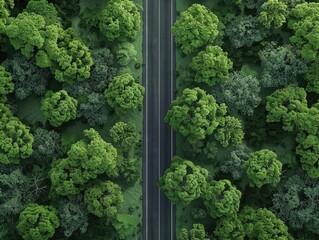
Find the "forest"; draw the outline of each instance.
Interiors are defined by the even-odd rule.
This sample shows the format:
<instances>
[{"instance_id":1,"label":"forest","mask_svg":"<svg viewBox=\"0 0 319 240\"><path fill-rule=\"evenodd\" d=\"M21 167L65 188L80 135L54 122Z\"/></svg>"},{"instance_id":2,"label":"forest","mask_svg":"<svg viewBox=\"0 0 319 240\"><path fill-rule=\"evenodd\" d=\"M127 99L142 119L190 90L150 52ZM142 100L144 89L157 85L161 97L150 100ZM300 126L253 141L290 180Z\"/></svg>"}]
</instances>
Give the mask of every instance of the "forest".
<instances>
[{"instance_id":1,"label":"forest","mask_svg":"<svg viewBox=\"0 0 319 240\"><path fill-rule=\"evenodd\" d=\"M142 14L143 8L141 0L112 0L106 1L90 0L0 0L0 211L0 240L93 239L142 239L142 128L144 87L142 85Z\"/></svg>"},{"instance_id":2,"label":"forest","mask_svg":"<svg viewBox=\"0 0 319 240\"><path fill-rule=\"evenodd\" d=\"M177 16L172 31L176 44L176 89L177 95L164 119L176 132L176 155L157 184L176 207L176 231L178 240L204 240L208 239L231 240L257 239L262 240L284 240L288 239L311 240L319 240L319 100L319 1L290 0L177 0Z\"/></svg>"}]
</instances>

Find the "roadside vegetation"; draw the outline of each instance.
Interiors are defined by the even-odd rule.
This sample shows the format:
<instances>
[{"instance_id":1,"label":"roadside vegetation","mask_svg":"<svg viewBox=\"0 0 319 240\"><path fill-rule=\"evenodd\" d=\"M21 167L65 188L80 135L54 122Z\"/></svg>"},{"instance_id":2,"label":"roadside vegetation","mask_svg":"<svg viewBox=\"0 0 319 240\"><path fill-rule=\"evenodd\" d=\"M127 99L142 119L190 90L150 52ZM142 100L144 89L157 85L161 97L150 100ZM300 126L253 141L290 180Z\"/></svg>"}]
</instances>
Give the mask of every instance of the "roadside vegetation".
<instances>
[{"instance_id":1,"label":"roadside vegetation","mask_svg":"<svg viewBox=\"0 0 319 240\"><path fill-rule=\"evenodd\" d=\"M138 240L142 238L142 179L141 174L142 160L142 107L144 91L142 84L142 0L111 0L107 1L89 0L28 0L24 1L0 0L0 211L0 239L17 240L80 239L127 239Z\"/></svg>"},{"instance_id":2,"label":"roadside vegetation","mask_svg":"<svg viewBox=\"0 0 319 240\"><path fill-rule=\"evenodd\" d=\"M177 152L171 164L160 180L158 185L172 203L176 205L176 228L178 240L212 239L229 240L257 239L262 240L286 240L290 239L315 240L319 238L319 207L318 203L319 155L319 112L318 108L319 80L318 39L319 1L291 0L219 0L215 1L177 0L177 19L172 29L177 47L177 96L166 115L165 120L175 130L177 141Z\"/></svg>"}]
</instances>

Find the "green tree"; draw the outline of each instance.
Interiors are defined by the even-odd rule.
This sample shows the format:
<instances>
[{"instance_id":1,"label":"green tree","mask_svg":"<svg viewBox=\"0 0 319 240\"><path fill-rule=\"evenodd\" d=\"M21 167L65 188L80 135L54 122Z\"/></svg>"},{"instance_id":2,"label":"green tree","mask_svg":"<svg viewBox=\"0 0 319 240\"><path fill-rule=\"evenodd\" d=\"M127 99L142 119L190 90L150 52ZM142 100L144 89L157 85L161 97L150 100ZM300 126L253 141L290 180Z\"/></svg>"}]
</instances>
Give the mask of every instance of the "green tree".
<instances>
[{"instance_id":1,"label":"green tree","mask_svg":"<svg viewBox=\"0 0 319 240\"><path fill-rule=\"evenodd\" d=\"M226 82L229 78L229 71L233 65L231 60L226 56L229 55L220 48L221 47L215 46L207 46L205 51L199 52L197 56L193 57L189 67L194 71L195 76L194 81L198 83L205 83L210 86L220 83Z\"/></svg>"},{"instance_id":2,"label":"green tree","mask_svg":"<svg viewBox=\"0 0 319 240\"><path fill-rule=\"evenodd\" d=\"M188 230L184 228L182 229L180 234L177 238L177 240L207 240L210 238L207 238L207 233L206 233L204 225L200 224L193 224L192 229L188 231Z\"/></svg>"},{"instance_id":3,"label":"green tree","mask_svg":"<svg viewBox=\"0 0 319 240\"><path fill-rule=\"evenodd\" d=\"M76 118L76 113L78 102L77 100L69 96L67 92L63 90L54 93L53 91L48 91L45 95L41 103L41 109L46 119L49 121L52 126L57 127L61 126L63 123L67 122Z\"/></svg>"},{"instance_id":4,"label":"green tree","mask_svg":"<svg viewBox=\"0 0 319 240\"><path fill-rule=\"evenodd\" d=\"M267 122L283 122L283 129L287 131L292 131L296 126L296 121L298 117L298 113L304 112L307 107L306 91L302 88L298 87L294 85L290 85L285 88L277 90L269 96L265 97L267 101L266 108L268 112L267 117Z\"/></svg>"},{"instance_id":5,"label":"green tree","mask_svg":"<svg viewBox=\"0 0 319 240\"><path fill-rule=\"evenodd\" d=\"M266 2L262 4L260 13L258 19L265 27L269 29L273 26L275 29L279 28L286 22L286 18L288 14L287 7L285 3L280 0L267 0Z\"/></svg>"},{"instance_id":6,"label":"green tree","mask_svg":"<svg viewBox=\"0 0 319 240\"><path fill-rule=\"evenodd\" d=\"M246 235L244 229L242 222L238 218L237 216L231 216L229 217L224 217L219 220L217 225L214 231L214 234L221 240L244 240Z\"/></svg>"},{"instance_id":7,"label":"green tree","mask_svg":"<svg viewBox=\"0 0 319 240\"><path fill-rule=\"evenodd\" d=\"M17 226L18 233L26 240L47 240L53 237L55 231L60 225L57 215L56 209L50 206L44 206L36 204L30 204L21 212Z\"/></svg>"},{"instance_id":8,"label":"green tree","mask_svg":"<svg viewBox=\"0 0 319 240\"><path fill-rule=\"evenodd\" d=\"M30 128L22 123L18 118L14 117L7 106L3 104L0 104L0 162L5 164L14 163L19 163L21 159L25 159L31 155L33 151L32 146L34 140L33 136L30 132Z\"/></svg>"},{"instance_id":9,"label":"green tree","mask_svg":"<svg viewBox=\"0 0 319 240\"><path fill-rule=\"evenodd\" d=\"M212 92L212 95L216 98L217 102L226 104L230 112L234 112L237 111L244 115L250 116L254 114L254 109L259 105L261 101L260 94L260 87L258 79L250 75L246 75L243 71L237 72L238 71L231 73L229 81L221 85L215 87Z\"/></svg>"},{"instance_id":10,"label":"green tree","mask_svg":"<svg viewBox=\"0 0 319 240\"><path fill-rule=\"evenodd\" d=\"M109 105L114 108L117 114L121 115L125 113L130 110L138 109L142 109L144 91L144 87L135 81L134 77L128 73L124 73L126 74L119 75L113 78L113 79L109 86L105 91L105 97Z\"/></svg>"},{"instance_id":11,"label":"green tree","mask_svg":"<svg viewBox=\"0 0 319 240\"><path fill-rule=\"evenodd\" d=\"M136 6L133 1L127 0L110 0L105 8L101 12L98 16L100 32L110 41L113 41L117 39L121 41L125 41L129 38L131 40L135 38L140 30L141 26L141 17L139 12Z\"/></svg>"},{"instance_id":12,"label":"green tree","mask_svg":"<svg viewBox=\"0 0 319 240\"><path fill-rule=\"evenodd\" d=\"M134 183L140 176L139 167L140 169L140 160L136 158L132 157L125 157L121 155L118 155L117 160L117 174L114 175L115 177L122 176L120 177L128 183Z\"/></svg>"},{"instance_id":13,"label":"green tree","mask_svg":"<svg viewBox=\"0 0 319 240\"><path fill-rule=\"evenodd\" d=\"M240 200L242 195L240 191L234 186L233 186L229 180L224 179L217 181L213 180L207 184L207 188L203 194L204 204L206 207L210 216L213 218L225 217L234 215L238 212L240 204Z\"/></svg>"},{"instance_id":14,"label":"green tree","mask_svg":"<svg viewBox=\"0 0 319 240\"><path fill-rule=\"evenodd\" d=\"M241 143L244 136L244 131L243 133L242 125L240 120L234 117L227 116L223 118L222 118L215 132L214 136L216 140L220 142L223 147L227 147L229 144L233 145L237 145Z\"/></svg>"},{"instance_id":15,"label":"green tree","mask_svg":"<svg viewBox=\"0 0 319 240\"><path fill-rule=\"evenodd\" d=\"M315 179L319 178L319 164L318 160L319 154L319 140L318 136L309 134L309 135L306 134L302 132L297 135L296 142L297 140L298 144L296 150L296 154L300 155L300 160L302 167L303 170L305 170L310 178L315 178Z\"/></svg>"},{"instance_id":16,"label":"green tree","mask_svg":"<svg viewBox=\"0 0 319 240\"><path fill-rule=\"evenodd\" d=\"M173 34L176 42L180 45L182 50L184 54L188 54L194 52L199 48L207 44L213 43L218 34L218 27L219 21L216 15L208 10L204 5L196 4L192 4L186 11L181 13L181 17L176 21L172 29Z\"/></svg>"},{"instance_id":17,"label":"green tree","mask_svg":"<svg viewBox=\"0 0 319 240\"><path fill-rule=\"evenodd\" d=\"M24 12L25 13L20 13L17 17L12 20L10 24L6 28L6 33L9 38L10 42L15 49L20 49L22 54L26 57L29 58L34 54L36 49L41 49L44 43L44 38L42 35L45 26L45 22L43 17L37 14Z\"/></svg>"},{"instance_id":18,"label":"green tree","mask_svg":"<svg viewBox=\"0 0 319 240\"><path fill-rule=\"evenodd\" d=\"M12 82L12 76L10 72L7 72L5 68L1 66L0 67L0 100L1 102L5 102L7 100L6 95L13 92L14 88L14 84Z\"/></svg>"},{"instance_id":19,"label":"green tree","mask_svg":"<svg viewBox=\"0 0 319 240\"><path fill-rule=\"evenodd\" d=\"M10 21L10 10L14 8L14 0L0 0L0 35L5 33L6 25L8 25Z\"/></svg>"},{"instance_id":20,"label":"green tree","mask_svg":"<svg viewBox=\"0 0 319 240\"><path fill-rule=\"evenodd\" d=\"M262 72L260 82L263 87L275 87L286 86L290 84L296 84L298 75L305 73L307 69L307 67L303 60L300 59L299 53L293 46L289 45L277 46L273 44L270 44L258 53L261 63Z\"/></svg>"},{"instance_id":21,"label":"green tree","mask_svg":"<svg viewBox=\"0 0 319 240\"><path fill-rule=\"evenodd\" d=\"M135 48L134 44L133 44L129 42L122 42L117 45L116 51L116 55L117 63L122 66L127 66L132 62L138 61L137 60L137 52Z\"/></svg>"},{"instance_id":22,"label":"green tree","mask_svg":"<svg viewBox=\"0 0 319 240\"><path fill-rule=\"evenodd\" d=\"M269 184L274 187L279 183L282 172L282 164L277 158L277 154L272 151L265 149L251 153L249 158L243 165L244 168L249 179L250 186L259 188L264 185Z\"/></svg>"},{"instance_id":23,"label":"green tree","mask_svg":"<svg viewBox=\"0 0 319 240\"><path fill-rule=\"evenodd\" d=\"M141 137L136 130L133 124L129 122L128 123L122 122L117 122L110 130L110 135L112 139L115 144L115 146L119 146L119 149L125 152L135 147L137 143L139 143L141 139Z\"/></svg>"},{"instance_id":24,"label":"green tree","mask_svg":"<svg viewBox=\"0 0 319 240\"><path fill-rule=\"evenodd\" d=\"M66 237L70 237L74 232L79 230L81 233L85 233L87 231L88 223L88 218L89 214L86 208L87 208L82 195L80 195L67 199L60 200L58 203L58 215L60 222L61 226Z\"/></svg>"},{"instance_id":25,"label":"green tree","mask_svg":"<svg viewBox=\"0 0 319 240\"><path fill-rule=\"evenodd\" d=\"M171 164L159 181L159 185L160 189L164 192L170 201L175 204L180 203L184 205L188 205L194 200L198 198L202 195L206 188L206 179L208 176L208 171L205 169L193 164L192 162L181 158L177 156L174 156Z\"/></svg>"},{"instance_id":26,"label":"green tree","mask_svg":"<svg viewBox=\"0 0 319 240\"><path fill-rule=\"evenodd\" d=\"M120 239L123 240L129 239L129 238L135 235L133 234L137 232L138 226L139 221L136 216L127 214L117 214L116 218L112 223L112 224L116 231L119 236Z\"/></svg>"},{"instance_id":27,"label":"green tree","mask_svg":"<svg viewBox=\"0 0 319 240\"><path fill-rule=\"evenodd\" d=\"M88 211L99 217L107 217L112 218L116 216L118 211L121 207L123 202L123 195L120 186L116 184L109 181L101 182L92 187L85 191L84 197L85 201L88 206Z\"/></svg>"},{"instance_id":28,"label":"green tree","mask_svg":"<svg viewBox=\"0 0 319 240\"><path fill-rule=\"evenodd\" d=\"M14 55L12 59L5 61L3 65L5 66L8 71L12 73L12 76L14 84L14 91L15 95L18 100L22 100L33 94L40 96L44 95L46 91L48 83L48 80L50 76L50 71L47 69L42 69L38 67L33 59L28 59L23 56L19 54L18 55Z\"/></svg>"},{"instance_id":29,"label":"green tree","mask_svg":"<svg viewBox=\"0 0 319 240\"><path fill-rule=\"evenodd\" d=\"M273 196L272 203L273 201L273 210L279 218L286 222L291 229L298 231L309 231L318 234L319 232L319 208L318 204L316 204L319 200L319 189L318 180L314 179L310 179L306 173L300 170L298 170L295 174L287 178L287 180L280 186L278 190Z\"/></svg>"},{"instance_id":30,"label":"green tree","mask_svg":"<svg viewBox=\"0 0 319 240\"><path fill-rule=\"evenodd\" d=\"M245 231L249 239L255 239L266 240L273 239L290 240L292 239L288 232L288 228L283 221L279 219L270 211L265 208L261 208L256 210L250 207L245 206L241 211L238 218L242 221Z\"/></svg>"},{"instance_id":31,"label":"green tree","mask_svg":"<svg viewBox=\"0 0 319 240\"><path fill-rule=\"evenodd\" d=\"M60 195L77 195L83 188L84 184L88 182L89 180L97 178L98 175L105 174L108 176L113 176L117 174L116 164L117 150L111 144L104 141L97 131L92 128L84 131L85 139L78 141L72 145L70 150L68 150L66 158L53 162L50 172L50 177L53 190Z\"/></svg>"},{"instance_id":32,"label":"green tree","mask_svg":"<svg viewBox=\"0 0 319 240\"><path fill-rule=\"evenodd\" d=\"M188 140L189 143L193 144L201 140L205 139L205 137L213 133L219 124L220 118L226 114L226 105L218 105L215 100L214 97L208 94L203 90L199 88L189 89L188 88L183 91L183 93L172 102L170 109L167 113L165 117L165 121L169 123L173 129L179 133Z\"/></svg>"},{"instance_id":33,"label":"green tree","mask_svg":"<svg viewBox=\"0 0 319 240\"><path fill-rule=\"evenodd\" d=\"M80 0L49 0L49 2L52 2L57 10L59 14L64 21L62 22L65 22L67 18L71 18L79 15L80 11Z\"/></svg>"},{"instance_id":34,"label":"green tree","mask_svg":"<svg viewBox=\"0 0 319 240\"><path fill-rule=\"evenodd\" d=\"M47 0L29 0L29 1L25 9L24 8L24 12L33 13L34 13L43 17L44 17L45 22L47 25L54 24L60 24L61 20L58 15L58 13L53 4L48 2Z\"/></svg>"},{"instance_id":35,"label":"green tree","mask_svg":"<svg viewBox=\"0 0 319 240\"><path fill-rule=\"evenodd\" d=\"M265 35L259 25L258 19L255 17L251 15L247 15L243 16L238 16L233 20L230 22L228 26L226 26L225 33L228 38L233 46L233 47L237 48L244 47L250 47L256 42L258 42L262 40L265 36Z\"/></svg>"},{"instance_id":36,"label":"green tree","mask_svg":"<svg viewBox=\"0 0 319 240\"><path fill-rule=\"evenodd\" d=\"M53 160L57 159L62 155L61 144L60 134L53 130L48 130L40 128L39 128L35 130L34 135L33 152L32 157L41 162L46 162L50 163Z\"/></svg>"},{"instance_id":37,"label":"green tree","mask_svg":"<svg viewBox=\"0 0 319 240\"><path fill-rule=\"evenodd\" d=\"M90 77L90 70L93 63L91 52L87 46L80 39L76 37L74 30L70 28L66 30L62 29L62 27L56 24L47 26L45 30L42 35L44 36L45 40L43 46L43 48L39 50L36 56L37 64L40 67L45 68L49 67L54 75L56 80L60 82L72 83L75 81L82 81Z\"/></svg>"}]
</instances>

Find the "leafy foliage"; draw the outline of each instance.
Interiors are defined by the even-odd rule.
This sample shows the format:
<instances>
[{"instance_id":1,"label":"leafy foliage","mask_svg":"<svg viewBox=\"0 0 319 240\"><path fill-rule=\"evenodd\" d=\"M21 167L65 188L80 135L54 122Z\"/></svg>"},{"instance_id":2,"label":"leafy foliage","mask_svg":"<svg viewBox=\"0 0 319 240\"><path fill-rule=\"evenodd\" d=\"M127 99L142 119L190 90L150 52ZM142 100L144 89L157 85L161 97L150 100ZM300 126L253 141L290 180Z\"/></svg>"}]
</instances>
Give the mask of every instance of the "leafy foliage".
<instances>
[{"instance_id":1,"label":"leafy foliage","mask_svg":"<svg viewBox=\"0 0 319 240\"><path fill-rule=\"evenodd\" d=\"M61 126L64 122L67 122L76 118L77 100L69 96L66 91L62 90L59 91L54 93L53 91L48 91L45 95L43 101L42 99L41 107L41 111L42 109L44 115L50 123L53 126L57 127Z\"/></svg>"},{"instance_id":2,"label":"leafy foliage","mask_svg":"<svg viewBox=\"0 0 319 240\"><path fill-rule=\"evenodd\" d=\"M167 113L165 117L165 121L169 123L174 130L175 130L188 140L189 143L193 144L200 140L205 139L206 136L212 134L217 127L219 123L219 119L226 113L226 105L218 105L215 100L214 97L208 94L203 90L199 88L189 89L188 88L183 91L183 93L172 102L170 109Z\"/></svg>"},{"instance_id":3,"label":"leafy foliage","mask_svg":"<svg viewBox=\"0 0 319 240\"><path fill-rule=\"evenodd\" d=\"M223 103L227 105L229 111L232 112L237 111L245 115L251 116L254 112L254 109L258 106L261 101L260 95L260 88L259 81L254 77L250 75L247 75L241 71L239 72L234 72L230 75L230 79L226 83L221 85L214 88L212 93L218 102Z\"/></svg>"},{"instance_id":4,"label":"leafy foliage","mask_svg":"<svg viewBox=\"0 0 319 240\"><path fill-rule=\"evenodd\" d=\"M230 240L234 239L239 240L244 240L246 235L242 222L239 220L237 216L232 216L228 217L224 217L219 220L216 228L215 229L214 234L219 238L217 239Z\"/></svg>"},{"instance_id":5,"label":"leafy foliage","mask_svg":"<svg viewBox=\"0 0 319 240\"><path fill-rule=\"evenodd\" d=\"M108 217L110 218L115 217L123 202L123 197L120 186L116 184L109 181L101 182L85 191L85 201L88 205L88 211L99 217Z\"/></svg>"},{"instance_id":6,"label":"leafy foliage","mask_svg":"<svg viewBox=\"0 0 319 240\"><path fill-rule=\"evenodd\" d=\"M141 109L142 107L144 91L144 87L135 81L134 77L128 73L124 73L113 78L113 81L109 85L109 86L105 91L105 97L109 105L114 108L117 114L121 115L125 113L130 110Z\"/></svg>"},{"instance_id":7,"label":"leafy foliage","mask_svg":"<svg viewBox=\"0 0 319 240\"><path fill-rule=\"evenodd\" d=\"M244 134L240 120L234 117L227 116L223 118L222 118L216 130L214 135L215 139L221 143L223 147L227 147L229 144L236 145L240 144L241 143L244 136Z\"/></svg>"},{"instance_id":8,"label":"leafy foliage","mask_svg":"<svg viewBox=\"0 0 319 240\"><path fill-rule=\"evenodd\" d=\"M133 233L136 232L137 225L137 221L136 217L131 215L125 214L117 214L116 218L112 223L119 236L120 239L123 240L127 239L132 236Z\"/></svg>"},{"instance_id":9,"label":"leafy foliage","mask_svg":"<svg viewBox=\"0 0 319 240\"><path fill-rule=\"evenodd\" d=\"M269 28L273 26L275 28L279 28L286 22L286 18L288 14L287 7L285 3L280 0L267 0L266 2L262 4L261 9L260 16L259 14L258 20L267 28Z\"/></svg>"},{"instance_id":10,"label":"leafy foliage","mask_svg":"<svg viewBox=\"0 0 319 240\"><path fill-rule=\"evenodd\" d=\"M58 13L53 4L48 2L47 0L29 0L29 1L24 11L30 13L34 13L43 17L44 17L45 22L47 25L54 24L60 24L61 19L59 18Z\"/></svg>"},{"instance_id":11,"label":"leafy foliage","mask_svg":"<svg viewBox=\"0 0 319 240\"><path fill-rule=\"evenodd\" d=\"M128 0L110 0L105 8L101 12L98 16L99 22L99 27L101 32L109 41L113 41L117 39L124 41L128 39L134 39L140 30L141 26L141 17L136 6L132 1Z\"/></svg>"},{"instance_id":12,"label":"leafy foliage","mask_svg":"<svg viewBox=\"0 0 319 240\"><path fill-rule=\"evenodd\" d=\"M299 54L295 48L290 45L276 46L270 43L268 46L259 52L259 57L261 61L262 74L261 77L261 85L264 87L275 87L286 86L292 83L295 84L297 80L298 75L305 73L307 68L303 60L300 59Z\"/></svg>"},{"instance_id":13,"label":"leafy foliage","mask_svg":"<svg viewBox=\"0 0 319 240\"><path fill-rule=\"evenodd\" d=\"M17 229L20 235L26 240L47 240L54 236L55 230L60 226L59 222L56 209L50 206L44 206L36 204L31 204L25 208L21 213L19 219L18 226L17 224Z\"/></svg>"},{"instance_id":14,"label":"leafy foliage","mask_svg":"<svg viewBox=\"0 0 319 240\"><path fill-rule=\"evenodd\" d=\"M5 62L4 65L12 74L14 85L14 89L15 89L14 93L18 100L22 100L33 94L40 96L44 95L46 91L48 83L48 80L50 76L50 72L46 69L42 69L36 66L36 64L33 59L28 59L20 55L15 55L13 58Z\"/></svg>"},{"instance_id":15,"label":"leafy foliage","mask_svg":"<svg viewBox=\"0 0 319 240\"><path fill-rule=\"evenodd\" d=\"M249 158L243 165L246 171L247 175L249 179L250 186L259 188L265 184L269 184L275 187L279 183L282 172L282 164L277 158L277 154L272 151L265 149L251 153Z\"/></svg>"},{"instance_id":16,"label":"leafy foliage","mask_svg":"<svg viewBox=\"0 0 319 240\"><path fill-rule=\"evenodd\" d=\"M22 123L18 118L14 117L8 107L2 103L0 106L0 162L5 164L14 163L19 163L21 159L24 159L28 157L32 154L32 145L34 140L33 136L30 132L30 128Z\"/></svg>"},{"instance_id":17,"label":"leafy foliage","mask_svg":"<svg viewBox=\"0 0 319 240\"><path fill-rule=\"evenodd\" d=\"M178 240L195 240L199 239L204 240L208 240L204 225L200 224L193 224L192 229L188 231L188 230L184 228L182 229L180 234L177 239Z\"/></svg>"},{"instance_id":18,"label":"leafy foliage","mask_svg":"<svg viewBox=\"0 0 319 240\"><path fill-rule=\"evenodd\" d=\"M58 215L61 226L64 230L64 234L66 237L70 237L74 232L78 230L82 233L85 233L87 229L88 225L88 216L89 214L87 210L86 211L86 206L81 195L77 196L59 201Z\"/></svg>"},{"instance_id":19,"label":"leafy foliage","mask_svg":"<svg viewBox=\"0 0 319 240\"><path fill-rule=\"evenodd\" d=\"M190 161L181 158L176 155L173 159L171 164L159 181L159 186L164 192L171 202L176 203L180 203L184 205L188 205L194 200L200 197L204 192L207 184L206 179L208 176L208 171L205 169L195 165Z\"/></svg>"},{"instance_id":20,"label":"leafy foliage","mask_svg":"<svg viewBox=\"0 0 319 240\"><path fill-rule=\"evenodd\" d=\"M5 32L6 26L10 21L10 11L13 7L14 9L14 0L0 0L0 34L6 33Z\"/></svg>"},{"instance_id":21,"label":"leafy foliage","mask_svg":"<svg viewBox=\"0 0 319 240\"><path fill-rule=\"evenodd\" d=\"M217 46L207 46L205 51L198 52L198 55L193 58L190 64L190 68L194 71L195 75L194 81L198 83L205 83L210 86L220 83L226 82L229 78L229 71L232 67L232 61L227 57L227 53L223 52L221 48Z\"/></svg>"},{"instance_id":22,"label":"leafy foliage","mask_svg":"<svg viewBox=\"0 0 319 240\"><path fill-rule=\"evenodd\" d=\"M117 151L111 144L104 141L97 131L92 128L83 132L87 139L80 140L71 146L71 148L67 153L67 158L56 161L53 162L51 171L50 172L50 176L53 188L56 193L60 195L77 195L82 189L84 184L88 182L89 180L97 178L98 175L103 174L110 176L116 175L116 163Z\"/></svg>"},{"instance_id":23,"label":"leafy foliage","mask_svg":"<svg viewBox=\"0 0 319 240\"><path fill-rule=\"evenodd\" d=\"M255 42L259 42L260 41L264 38L264 34L262 32L258 23L258 19L257 18L250 15L247 15L243 16L239 16L237 17L226 27L225 32L226 35L232 44L235 48L246 47L251 47Z\"/></svg>"},{"instance_id":24,"label":"leafy foliage","mask_svg":"<svg viewBox=\"0 0 319 240\"><path fill-rule=\"evenodd\" d=\"M219 21L216 15L208 10L205 6L198 4L194 4L185 11L186 12L181 13L181 17L175 23L172 29L173 34L175 38L176 43L180 45L182 50L184 54L188 54L194 52L199 48L214 41L218 34L218 25Z\"/></svg>"},{"instance_id":25,"label":"leafy foliage","mask_svg":"<svg viewBox=\"0 0 319 240\"><path fill-rule=\"evenodd\" d=\"M213 180L209 182L206 190L203 195L204 200L204 204L206 207L210 216L213 218L225 217L234 215L238 212L240 203L240 199L242 195L240 191L234 186L233 186L229 180L224 179L217 181Z\"/></svg>"},{"instance_id":26,"label":"leafy foliage","mask_svg":"<svg viewBox=\"0 0 319 240\"><path fill-rule=\"evenodd\" d=\"M132 43L128 42L121 42L123 43L119 43L117 47L116 54L117 63L122 66L127 66L132 62L138 61L137 60L137 52L134 45Z\"/></svg>"},{"instance_id":27,"label":"leafy foliage","mask_svg":"<svg viewBox=\"0 0 319 240\"><path fill-rule=\"evenodd\" d=\"M119 146L119 148L123 151L127 151L135 147L137 143L141 140L139 134L137 133L133 124L129 122L128 123L122 122L117 122L110 130L110 135L115 144L115 146Z\"/></svg>"},{"instance_id":28,"label":"leafy foliage","mask_svg":"<svg viewBox=\"0 0 319 240\"><path fill-rule=\"evenodd\" d=\"M13 92L14 88L14 84L12 82L12 76L10 72L7 72L5 68L1 66L0 67L0 98L1 102L5 102L6 100L6 95Z\"/></svg>"}]
</instances>

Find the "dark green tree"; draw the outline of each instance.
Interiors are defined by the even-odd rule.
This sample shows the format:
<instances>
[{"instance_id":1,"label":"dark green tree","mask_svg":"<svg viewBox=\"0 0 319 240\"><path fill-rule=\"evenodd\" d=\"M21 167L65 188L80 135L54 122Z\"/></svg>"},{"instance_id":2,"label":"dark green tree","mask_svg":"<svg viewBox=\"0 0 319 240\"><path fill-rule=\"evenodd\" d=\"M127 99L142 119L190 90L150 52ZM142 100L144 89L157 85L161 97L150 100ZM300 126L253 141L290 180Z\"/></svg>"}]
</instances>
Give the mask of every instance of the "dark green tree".
<instances>
[{"instance_id":1,"label":"dark green tree","mask_svg":"<svg viewBox=\"0 0 319 240\"><path fill-rule=\"evenodd\" d=\"M307 69L307 67L303 60L301 60L298 52L293 46L289 45L277 46L273 44L270 44L258 53L261 61L261 65L262 71L260 82L263 87L275 87L286 86L290 84L296 84L298 75L305 73Z\"/></svg>"},{"instance_id":2,"label":"dark green tree","mask_svg":"<svg viewBox=\"0 0 319 240\"><path fill-rule=\"evenodd\" d=\"M101 12L98 16L100 32L106 37L108 41L113 41L117 39L122 41L131 40L135 38L140 30L141 26L141 17L139 12L136 6L133 1L127 0L110 0L105 8Z\"/></svg>"},{"instance_id":3,"label":"dark green tree","mask_svg":"<svg viewBox=\"0 0 319 240\"><path fill-rule=\"evenodd\" d=\"M232 44L234 48L247 47L251 47L255 42L259 42L260 41L264 38L264 34L260 28L258 20L256 17L250 15L247 15L243 16L238 16L226 26L225 33L228 38Z\"/></svg>"},{"instance_id":4,"label":"dark green tree","mask_svg":"<svg viewBox=\"0 0 319 240\"><path fill-rule=\"evenodd\" d=\"M208 176L208 171L200 166L195 165L190 161L180 158L182 157L175 156L172 161L170 167L166 170L164 174L160 179L158 184L160 188L164 192L171 202L175 204L180 203L184 205L188 205L194 200L200 197L204 192L207 184L206 179Z\"/></svg>"},{"instance_id":5,"label":"dark green tree","mask_svg":"<svg viewBox=\"0 0 319 240\"><path fill-rule=\"evenodd\" d=\"M14 84L14 93L18 100L22 100L33 94L40 96L44 95L46 91L50 74L49 70L40 68L36 66L36 64L33 59L28 59L23 56L19 54L13 56L13 58L8 60L3 63L10 73L11 71Z\"/></svg>"},{"instance_id":6,"label":"dark green tree","mask_svg":"<svg viewBox=\"0 0 319 240\"><path fill-rule=\"evenodd\" d=\"M260 87L258 79L250 75L246 75L244 72L240 71L241 72L234 72L230 75L230 79L225 83L221 85L217 86L213 89L212 95L216 98L217 102L226 104L230 112L239 112L242 114L249 116L253 115L254 109L258 106L261 101L260 95Z\"/></svg>"},{"instance_id":7,"label":"dark green tree","mask_svg":"<svg viewBox=\"0 0 319 240\"><path fill-rule=\"evenodd\" d=\"M217 181L213 180L209 182L207 188L203 194L204 204L206 207L209 215L213 218L217 218L224 217L233 216L239 211L240 201L242 195L240 191L234 186L233 186L229 180L224 179Z\"/></svg>"},{"instance_id":8,"label":"dark green tree","mask_svg":"<svg viewBox=\"0 0 319 240\"><path fill-rule=\"evenodd\" d=\"M60 225L57 215L57 210L50 206L44 206L36 204L30 204L21 212L17 226L18 233L26 240L47 240L53 237L55 231Z\"/></svg>"},{"instance_id":9,"label":"dark green tree","mask_svg":"<svg viewBox=\"0 0 319 240\"><path fill-rule=\"evenodd\" d=\"M183 93L172 102L170 109L167 113L165 117L165 121L169 123L173 129L179 133L188 140L189 143L194 144L200 140L203 140L207 136L213 133L217 127L222 116L226 114L226 105L218 105L215 100L214 97L208 94L203 90L199 88L189 89L188 88L183 91Z\"/></svg>"},{"instance_id":10,"label":"dark green tree","mask_svg":"<svg viewBox=\"0 0 319 240\"><path fill-rule=\"evenodd\" d=\"M187 229L183 228L180 233L178 237L177 236L177 240L207 240L210 238L207 238L207 233L206 233L204 225L200 224L193 224L192 229L188 231Z\"/></svg>"},{"instance_id":11,"label":"dark green tree","mask_svg":"<svg viewBox=\"0 0 319 240\"><path fill-rule=\"evenodd\" d=\"M52 126L57 127L61 126L63 123L67 122L76 118L76 113L78 102L77 100L69 96L67 92L65 90L61 90L59 91L54 93L53 91L48 91L45 95L41 103L41 109L45 117L50 123Z\"/></svg>"},{"instance_id":12,"label":"dark green tree","mask_svg":"<svg viewBox=\"0 0 319 240\"><path fill-rule=\"evenodd\" d=\"M195 75L194 80L197 83L205 83L210 86L220 83L226 82L229 78L229 70L233 67L232 61L228 58L227 53L223 51L220 47L216 46L207 46L205 51L202 51L197 54L197 56L193 57L191 62L190 67L193 71Z\"/></svg>"},{"instance_id":13,"label":"dark green tree","mask_svg":"<svg viewBox=\"0 0 319 240\"><path fill-rule=\"evenodd\" d=\"M277 154L267 149L262 150L251 153L249 158L243 165L244 168L248 177L250 186L259 188L264 185L269 184L274 187L279 183L282 172L282 164L277 158Z\"/></svg>"},{"instance_id":14,"label":"dark green tree","mask_svg":"<svg viewBox=\"0 0 319 240\"><path fill-rule=\"evenodd\" d=\"M105 97L108 103L111 107L115 109L115 110L118 115L122 115L130 110L139 109L139 111L142 107L143 102L144 88L141 84L137 83L132 75L128 73L124 73L126 74L119 75L113 78L113 79L109 86L105 91Z\"/></svg>"},{"instance_id":15,"label":"dark green tree","mask_svg":"<svg viewBox=\"0 0 319 240\"><path fill-rule=\"evenodd\" d=\"M99 217L107 217L112 218L116 216L118 211L121 207L123 202L123 195L120 186L116 184L109 181L101 182L97 184L85 191L84 199L86 204L88 205L88 211Z\"/></svg>"},{"instance_id":16,"label":"dark green tree","mask_svg":"<svg viewBox=\"0 0 319 240\"><path fill-rule=\"evenodd\" d=\"M185 11L186 12L181 13L181 17L176 21L172 29L173 34L178 45L180 45L182 50L184 54L189 54L196 51L199 48L207 44L213 43L218 34L218 27L219 21L216 15L208 10L204 5L194 4Z\"/></svg>"}]
</instances>

